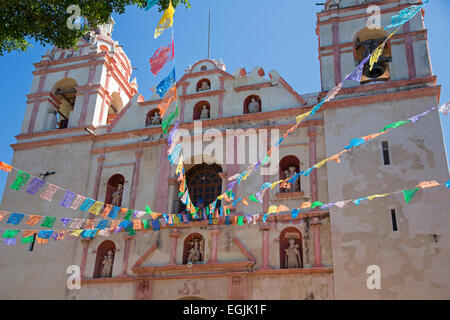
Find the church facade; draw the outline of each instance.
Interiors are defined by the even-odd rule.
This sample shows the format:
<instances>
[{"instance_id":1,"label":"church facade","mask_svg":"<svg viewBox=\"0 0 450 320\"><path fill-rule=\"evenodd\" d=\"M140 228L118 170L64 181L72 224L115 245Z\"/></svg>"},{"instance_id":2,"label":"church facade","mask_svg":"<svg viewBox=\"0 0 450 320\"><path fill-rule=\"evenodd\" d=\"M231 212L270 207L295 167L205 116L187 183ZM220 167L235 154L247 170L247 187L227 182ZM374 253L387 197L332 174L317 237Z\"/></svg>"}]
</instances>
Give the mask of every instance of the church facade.
<instances>
[{"instance_id":1,"label":"church facade","mask_svg":"<svg viewBox=\"0 0 450 320\"><path fill-rule=\"evenodd\" d=\"M1 262L0 299L418 299L450 299L450 280L447 276L450 260L450 228L447 222L450 202L447 190L436 188L431 191L418 192L412 203L406 204L400 195L339 208L314 209L305 216L274 215L242 225L225 224L224 217L162 226L160 230L139 230L133 235L123 232L83 239L70 236L47 244L0 246ZM81 40L78 50L52 49L37 63L21 130L14 145L13 166L37 176L45 172L56 172L47 178L49 182L99 201L143 210L147 204L156 212L181 213L184 208L178 198L178 183L174 166L167 159L167 135L162 132L157 106L162 100L156 92L147 100L139 93L136 79L131 80L131 63L121 46L112 39L111 24L102 27ZM188 67L177 83L180 128L189 132L193 148L185 159L187 184L194 203L209 203L226 190L228 178L247 169L252 153L246 146L245 161L238 161L240 146L252 141L251 135L241 140L251 129L258 137L258 152L263 155L292 124L295 117L309 110L361 62L367 51L388 36L384 30L366 28L367 6L375 4L381 8L381 25L388 25L391 15L409 6L409 1L387 0L377 1L344 0L327 2L323 10L317 14L321 87L318 93L300 93L290 86L276 70L266 71L258 66L247 72L243 67L230 74L221 60L203 59ZM440 88L431 67L423 10L390 39L380 60L372 72L365 68L361 82L346 82L340 93L290 135L272 158L277 168L275 173L264 175L255 173L234 189L237 199L256 191L263 183L276 181L297 173L338 152L353 138L377 132L387 124L413 116L439 104ZM425 180L447 181L449 176L439 116L436 111L412 125L370 142L342 158L340 164L332 163L313 171L288 188L276 187L265 193L261 202L239 203L230 211L236 215L264 214L270 206L283 204L292 209L304 201L325 203L411 188ZM1 210L32 213L60 217L87 218L86 214L7 188L15 179L10 173L1 205ZM80 266L81 289L67 289L67 270L70 265ZM224 137L223 156L207 152L213 130ZM367 283L369 266L379 266L382 288L370 289Z\"/></svg>"}]
</instances>

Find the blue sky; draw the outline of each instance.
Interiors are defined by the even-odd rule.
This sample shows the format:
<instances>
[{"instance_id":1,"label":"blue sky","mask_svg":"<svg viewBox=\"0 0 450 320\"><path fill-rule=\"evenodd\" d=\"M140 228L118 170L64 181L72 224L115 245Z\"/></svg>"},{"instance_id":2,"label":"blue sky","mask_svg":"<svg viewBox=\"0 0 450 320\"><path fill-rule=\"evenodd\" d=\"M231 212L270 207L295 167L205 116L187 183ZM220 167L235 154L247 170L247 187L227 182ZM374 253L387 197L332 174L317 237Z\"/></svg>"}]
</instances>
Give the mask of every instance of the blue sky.
<instances>
[{"instance_id":1,"label":"blue sky","mask_svg":"<svg viewBox=\"0 0 450 320\"><path fill-rule=\"evenodd\" d=\"M188 65L192 65L198 60L207 58L208 20L208 10L212 12L210 58L222 60L231 74L239 67L245 67L248 72L256 66L262 66L267 73L273 69L277 69L282 77L300 94L320 91L320 71L318 57L318 41L315 33L316 23L316 13L323 7L315 5L316 0L271 0L190 0L192 8L188 9L180 6L176 11L174 21L175 58L177 78L181 76ZM19 134L26 105L26 94L30 93L32 79L33 63L39 62L46 49L36 44L25 53L12 53L0 58L0 96L2 115L0 119L0 160L10 164L12 157L12 150L10 145L16 142L15 135ZM121 44L136 69L131 77L137 77L140 91L145 98L150 97L150 87L156 85L169 70L170 66L166 66L156 78L150 73L148 60L157 48L168 44L170 40L170 32L166 32L156 40L152 37L155 27L161 15L155 8L148 11L129 6L124 15L112 15L116 23L112 37ZM431 0L426 7L425 23L427 28L433 73L438 76L438 84L442 84L441 97L441 104L450 100L450 76L448 60L450 45L448 33L450 29L450 0ZM447 150L450 150L450 121L447 117L440 115ZM0 172L0 199L3 193L7 174Z\"/></svg>"}]
</instances>

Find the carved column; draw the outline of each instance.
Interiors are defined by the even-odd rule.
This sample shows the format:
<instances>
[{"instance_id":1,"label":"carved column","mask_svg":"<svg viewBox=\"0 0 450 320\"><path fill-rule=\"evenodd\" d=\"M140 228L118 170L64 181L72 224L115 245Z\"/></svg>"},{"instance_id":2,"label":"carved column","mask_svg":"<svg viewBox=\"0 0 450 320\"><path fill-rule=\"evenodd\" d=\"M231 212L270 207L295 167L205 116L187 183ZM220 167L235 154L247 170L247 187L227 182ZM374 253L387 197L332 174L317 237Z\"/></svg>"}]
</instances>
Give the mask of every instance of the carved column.
<instances>
[{"instance_id":1,"label":"carved column","mask_svg":"<svg viewBox=\"0 0 450 320\"><path fill-rule=\"evenodd\" d=\"M81 279L85 279L85 271L87 259L89 245L90 239L85 239L81 240L83 247L81 261L80 269L80 273Z\"/></svg>"},{"instance_id":2,"label":"carved column","mask_svg":"<svg viewBox=\"0 0 450 320\"><path fill-rule=\"evenodd\" d=\"M220 230L218 227L213 228L215 229L210 229L210 233L212 237L211 257L208 261L207 263L209 264L214 263L218 263L217 257L218 243L218 237Z\"/></svg>"},{"instance_id":3,"label":"carved column","mask_svg":"<svg viewBox=\"0 0 450 320\"><path fill-rule=\"evenodd\" d=\"M98 164L95 183L94 188L93 196L95 200L98 200L98 196L100 184L101 175L104 163L105 157L104 153L97 158Z\"/></svg>"},{"instance_id":4,"label":"carved column","mask_svg":"<svg viewBox=\"0 0 450 320\"><path fill-rule=\"evenodd\" d=\"M316 138L317 134L315 126L309 126L308 128L309 144L309 160L310 158L309 165L310 167L314 165L316 162ZM310 174L310 190L311 202L317 201L318 199L317 173L317 170L313 170Z\"/></svg>"},{"instance_id":5,"label":"carved column","mask_svg":"<svg viewBox=\"0 0 450 320\"><path fill-rule=\"evenodd\" d=\"M170 232L169 235L171 239L171 245L172 243L171 249L171 253L170 260L168 264L169 265L176 265L176 254L177 244L177 240L180 235L180 234L177 229L174 229L173 232Z\"/></svg>"},{"instance_id":6,"label":"carved column","mask_svg":"<svg viewBox=\"0 0 450 320\"><path fill-rule=\"evenodd\" d=\"M339 22L337 21L333 21L332 26L332 35L333 45L334 67L334 71L335 85L339 84L340 83L342 78L341 73L341 65L340 52L339 41L340 43L339 36Z\"/></svg>"},{"instance_id":7,"label":"carved column","mask_svg":"<svg viewBox=\"0 0 450 320\"><path fill-rule=\"evenodd\" d=\"M322 225L320 218L316 217L312 219L311 226L313 228L314 240L314 267L320 267L322 266L321 261L321 253L320 232L320 228Z\"/></svg>"},{"instance_id":8,"label":"carved column","mask_svg":"<svg viewBox=\"0 0 450 320\"><path fill-rule=\"evenodd\" d=\"M125 245L123 261L122 271L119 277L128 277L127 271L128 265L129 252L132 239L133 239L133 237L128 235L123 237L125 241Z\"/></svg>"},{"instance_id":9,"label":"carved column","mask_svg":"<svg viewBox=\"0 0 450 320\"><path fill-rule=\"evenodd\" d=\"M219 96L219 118L222 118L223 116L223 101L224 93L220 93ZM223 90L224 88L224 82L226 78L227 77L222 76L220 78L219 76L220 84L220 89Z\"/></svg>"},{"instance_id":10,"label":"carved column","mask_svg":"<svg viewBox=\"0 0 450 320\"><path fill-rule=\"evenodd\" d=\"M263 233L263 241L262 260L262 264L263 264L260 270L268 270L272 269L269 265L269 231L272 227L268 225L264 225L259 229L264 232Z\"/></svg>"},{"instance_id":11,"label":"carved column","mask_svg":"<svg viewBox=\"0 0 450 320\"><path fill-rule=\"evenodd\" d=\"M137 191L138 182L139 178L140 168L141 159L143 152L142 148L140 148L135 154L136 159L133 171L132 184L131 189L131 193L129 207L134 208L135 208L136 195Z\"/></svg>"},{"instance_id":12,"label":"carved column","mask_svg":"<svg viewBox=\"0 0 450 320\"><path fill-rule=\"evenodd\" d=\"M416 77L416 67L415 63L414 52L412 43L412 39L410 29L410 23L408 20L403 26L403 31L405 34L405 42L406 62L407 60L409 78L412 79Z\"/></svg>"}]
</instances>

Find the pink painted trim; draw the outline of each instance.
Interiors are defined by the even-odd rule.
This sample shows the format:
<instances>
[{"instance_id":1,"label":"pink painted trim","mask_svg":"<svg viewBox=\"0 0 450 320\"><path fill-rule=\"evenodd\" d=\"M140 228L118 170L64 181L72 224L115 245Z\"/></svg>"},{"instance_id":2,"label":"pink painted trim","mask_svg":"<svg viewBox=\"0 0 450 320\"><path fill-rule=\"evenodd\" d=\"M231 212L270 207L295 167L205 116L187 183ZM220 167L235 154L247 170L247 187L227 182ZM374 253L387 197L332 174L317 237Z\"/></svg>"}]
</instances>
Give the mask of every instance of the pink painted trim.
<instances>
[{"instance_id":1,"label":"pink painted trim","mask_svg":"<svg viewBox=\"0 0 450 320\"><path fill-rule=\"evenodd\" d=\"M156 202L156 212L160 212L162 213L167 211L168 197L168 181L170 169L170 164L167 158L167 154L168 146L167 144L163 144L161 148L160 162L159 167L159 171L158 188Z\"/></svg>"},{"instance_id":2,"label":"pink painted trim","mask_svg":"<svg viewBox=\"0 0 450 320\"><path fill-rule=\"evenodd\" d=\"M136 268L140 267L141 265L149 255L154 252L157 248L157 244L156 242L146 251L145 252L136 262L133 266L132 269L134 271L133 269Z\"/></svg>"},{"instance_id":3,"label":"pink painted trim","mask_svg":"<svg viewBox=\"0 0 450 320\"><path fill-rule=\"evenodd\" d=\"M129 207L134 208L135 206L136 196L140 170L141 159L143 152L141 147L135 154L136 159L133 171L133 172L130 201Z\"/></svg>"},{"instance_id":4,"label":"pink painted trim","mask_svg":"<svg viewBox=\"0 0 450 320\"><path fill-rule=\"evenodd\" d=\"M219 229L213 229L209 231L211 232L212 238L211 257L207 262L208 264L213 263L218 263L217 257L218 241L218 235L220 231Z\"/></svg>"},{"instance_id":5,"label":"pink painted trim","mask_svg":"<svg viewBox=\"0 0 450 320\"><path fill-rule=\"evenodd\" d=\"M90 240L82 240L83 248L81 260L80 267L80 273L81 279L84 279L85 277L85 270L87 258L89 244Z\"/></svg>"},{"instance_id":6,"label":"pink painted trim","mask_svg":"<svg viewBox=\"0 0 450 320\"><path fill-rule=\"evenodd\" d=\"M126 236L124 237L125 241L125 245L124 254L122 271L119 277L128 277L127 271L128 267L128 263L130 247L132 236Z\"/></svg>"},{"instance_id":7,"label":"pink painted trim","mask_svg":"<svg viewBox=\"0 0 450 320\"><path fill-rule=\"evenodd\" d=\"M269 226L265 226L260 229L263 231L263 245L262 258L263 266L259 269L261 270L265 270L272 269L269 265L269 230L272 228Z\"/></svg>"},{"instance_id":8,"label":"pink painted trim","mask_svg":"<svg viewBox=\"0 0 450 320\"><path fill-rule=\"evenodd\" d=\"M312 225L314 232L314 259L315 257L314 267L320 267L322 266L321 261L321 252L320 233L320 224L315 224L317 225Z\"/></svg>"},{"instance_id":9,"label":"pink painted trim","mask_svg":"<svg viewBox=\"0 0 450 320\"><path fill-rule=\"evenodd\" d=\"M103 99L102 104L100 111L100 117L99 122L102 123L103 123L104 116L105 112L105 107L106 99ZM105 89L108 93L109 89L109 86L111 77L111 73L109 72L107 72L107 76L105 82ZM108 112L108 110L106 110L106 115ZM120 92L120 88L119 86L119 90Z\"/></svg>"},{"instance_id":10,"label":"pink painted trim","mask_svg":"<svg viewBox=\"0 0 450 320\"><path fill-rule=\"evenodd\" d=\"M254 262L256 261L252 254L251 254L240 240L236 237L234 237L233 240L234 242L245 256L246 256L248 260Z\"/></svg>"},{"instance_id":11,"label":"pink painted trim","mask_svg":"<svg viewBox=\"0 0 450 320\"><path fill-rule=\"evenodd\" d=\"M410 29L410 23L409 21L403 25L403 31L405 34L405 47L406 57L408 68L409 78L411 79L416 77L416 67L413 48L412 43Z\"/></svg>"},{"instance_id":12,"label":"pink painted trim","mask_svg":"<svg viewBox=\"0 0 450 320\"><path fill-rule=\"evenodd\" d=\"M316 162L316 130L314 126L310 126L309 128L308 126L308 133L310 142L309 145L310 146L309 150L310 166L313 166ZM317 170L313 170L310 175L310 184L311 202L317 201L318 199L317 173Z\"/></svg>"},{"instance_id":13,"label":"pink painted trim","mask_svg":"<svg viewBox=\"0 0 450 320\"><path fill-rule=\"evenodd\" d=\"M131 106L131 101L132 103L131 99L127 104L117 115L114 119L107 127L107 131L109 132L113 131L112 130L123 116Z\"/></svg>"},{"instance_id":14,"label":"pink painted trim","mask_svg":"<svg viewBox=\"0 0 450 320\"><path fill-rule=\"evenodd\" d=\"M90 93L88 93L88 92L84 94L83 104L79 122L79 126L84 126L85 124L88 106L89 103ZM96 67L96 65L92 64L91 64L89 73L88 84L86 85L92 85L93 80L95 75Z\"/></svg>"},{"instance_id":15,"label":"pink painted trim","mask_svg":"<svg viewBox=\"0 0 450 320\"><path fill-rule=\"evenodd\" d=\"M222 118L223 116L223 101L224 95L223 93L219 95L219 118ZM222 76L223 77L219 77L220 83L220 90L224 90L224 83L226 78Z\"/></svg>"},{"instance_id":16,"label":"pink painted trim","mask_svg":"<svg viewBox=\"0 0 450 320\"><path fill-rule=\"evenodd\" d=\"M39 107L39 101L36 101L33 106L32 114L27 132L29 134L31 134L33 132L36 119ZM45 72L42 76L40 76L39 82L38 89L37 93L41 93L44 86L44 85L47 75Z\"/></svg>"},{"instance_id":17,"label":"pink painted trim","mask_svg":"<svg viewBox=\"0 0 450 320\"><path fill-rule=\"evenodd\" d=\"M170 260L168 265L176 265L176 254L177 244L177 240L180 235L178 232L172 232L168 234L171 238L172 243L171 249L171 253Z\"/></svg>"}]
</instances>

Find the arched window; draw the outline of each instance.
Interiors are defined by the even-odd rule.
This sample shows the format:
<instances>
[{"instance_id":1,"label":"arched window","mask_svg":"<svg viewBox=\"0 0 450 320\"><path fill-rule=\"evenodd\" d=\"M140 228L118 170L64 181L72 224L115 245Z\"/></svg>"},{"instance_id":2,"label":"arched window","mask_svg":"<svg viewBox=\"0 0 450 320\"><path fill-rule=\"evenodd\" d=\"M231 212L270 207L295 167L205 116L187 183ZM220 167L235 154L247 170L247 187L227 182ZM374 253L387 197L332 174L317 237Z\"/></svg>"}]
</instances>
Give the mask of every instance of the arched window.
<instances>
[{"instance_id":1,"label":"arched window","mask_svg":"<svg viewBox=\"0 0 450 320\"><path fill-rule=\"evenodd\" d=\"M193 265L204 261L204 246L205 242L203 236L198 233L193 233L186 237L184 242L183 253L183 258L182 263L187 265L190 261Z\"/></svg>"},{"instance_id":2,"label":"arched window","mask_svg":"<svg viewBox=\"0 0 450 320\"><path fill-rule=\"evenodd\" d=\"M197 82L196 89L197 92L209 90L211 89L211 85L210 80L209 80L205 78Z\"/></svg>"},{"instance_id":3,"label":"arched window","mask_svg":"<svg viewBox=\"0 0 450 320\"><path fill-rule=\"evenodd\" d=\"M279 164L279 173L280 181L291 177L296 174L300 172L300 161L296 156L290 155L284 157ZM301 191L300 178L299 176L295 183L289 183L283 187L280 185L280 193L293 192L297 192Z\"/></svg>"},{"instance_id":4,"label":"arched window","mask_svg":"<svg viewBox=\"0 0 450 320\"><path fill-rule=\"evenodd\" d=\"M259 96L255 95L250 95L244 100L243 111L244 114L252 113L261 112L262 110L261 98Z\"/></svg>"},{"instance_id":5,"label":"arched window","mask_svg":"<svg viewBox=\"0 0 450 320\"><path fill-rule=\"evenodd\" d=\"M355 64L359 64L383 42L388 35L387 32L382 29L372 28L374 29L364 28L357 32L354 38L354 56ZM383 53L380 57L377 63L375 63L372 70L370 71L369 61L364 66L363 72L360 83L363 84L378 81L390 81L389 63L387 63L392 61L391 54L391 49L390 40L388 40L384 48Z\"/></svg>"},{"instance_id":6,"label":"arched window","mask_svg":"<svg viewBox=\"0 0 450 320\"><path fill-rule=\"evenodd\" d=\"M123 103L119 93L114 91L111 95L111 103L108 109L108 111L107 124L111 123L117 115L123 108Z\"/></svg>"},{"instance_id":7,"label":"arched window","mask_svg":"<svg viewBox=\"0 0 450 320\"><path fill-rule=\"evenodd\" d=\"M211 110L209 102L205 101L200 101L194 106L193 113L193 120L206 119L210 118L210 110Z\"/></svg>"},{"instance_id":8,"label":"arched window","mask_svg":"<svg viewBox=\"0 0 450 320\"><path fill-rule=\"evenodd\" d=\"M162 120L160 116L159 110L158 108L154 108L147 113L146 119L145 126L160 125Z\"/></svg>"},{"instance_id":9,"label":"arched window","mask_svg":"<svg viewBox=\"0 0 450 320\"><path fill-rule=\"evenodd\" d=\"M113 266L116 247L113 241L107 240L101 243L98 247L96 253L96 257L94 271L93 278L107 278L112 277Z\"/></svg>"},{"instance_id":10,"label":"arched window","mask_svg":"<svg viewBox=\"0 0 450 320\"><path fill-rule=\"evenodd\" d=\"M280 256L280 269L295 268L303 268L303 258L302 239L302 235L300 231L294 227L286 227L280 234L279 242Z\"/></svg>"},{"instance_id":11,"label":"arched window","mask_svg":"<svg viewBox=\"0 0 450 320\"><path fill-rule=\"evenodd\" d=\"M223 171L220 166L216 164L198 164L187 171L186 176L189 193L192 203L197 207L202 208L211 203L222 193L222 180L218 174ZM218 201L216 207L220 207L220 201Z\"/></svg>"},{"instance_id":12,"label":"arched window","mask_svg":"<svg viewBox=\"0 0 450 320\"><path fill-rule=\"evenodd\" d=\"M57 117L51 122L52 128L48 129L55 129L53 126L56 124L57 129L63 129L68 128L70 116L74 109L76 98L77 89L75 88L78 86L76 81L71 78L66 78L57 82L54 86L52 91L58 99L60 103L57 107L56 113L52 112L52 118Z\"/></svg>"},{"instance_id":13,"label":"arched window","mask_svg":"<svg viewBox=\"0 0 450 320\"><path fill-rule=\"evenodd\" d=\"M105 204L112 204L116 206L121 206L122 202L123 187L125 182L125 178L121 175L119 174L115 174L108 180L106 193L105 200Z\"/></svg>"}]
</instances>

